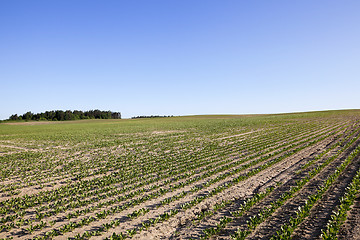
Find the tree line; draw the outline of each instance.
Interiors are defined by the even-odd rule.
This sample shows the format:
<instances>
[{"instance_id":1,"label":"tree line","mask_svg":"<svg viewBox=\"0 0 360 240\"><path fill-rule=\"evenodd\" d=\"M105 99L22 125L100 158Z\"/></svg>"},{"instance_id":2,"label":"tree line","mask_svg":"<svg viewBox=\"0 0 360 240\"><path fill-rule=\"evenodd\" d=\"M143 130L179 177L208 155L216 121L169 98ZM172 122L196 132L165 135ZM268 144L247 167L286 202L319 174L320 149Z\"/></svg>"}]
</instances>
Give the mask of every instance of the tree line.
<instances>
[{"instance_id":1,"label":"tree line","mask_svg":"<svg viewBox=\"0 0 360 240\"><path fill-rule=\"evenodd\" d=\"M160 118L173 117L173 115L166 116L164 115L165 116L156 115L153 115L149 116L137 116L131 117L132 119L145 118Z\"/></svg>"},{"instance_id":2,"label":"tree line","mask_svg":"<svg viewBox=\"0 0 360 240\"><path fill-rule=\"evenodd\" d=\"M14 114L10 116L8 120L33 120L37 121L41 120L56 121L77 120L84 119L121 119L121 112L103 111L97 109L95 110L91 110L83 112L84 111L74 110L75 111L68 110L64 111L62 110L48 111L40 113L36 113L28 112L21 115Z\"/></svg>"}]
</instances>

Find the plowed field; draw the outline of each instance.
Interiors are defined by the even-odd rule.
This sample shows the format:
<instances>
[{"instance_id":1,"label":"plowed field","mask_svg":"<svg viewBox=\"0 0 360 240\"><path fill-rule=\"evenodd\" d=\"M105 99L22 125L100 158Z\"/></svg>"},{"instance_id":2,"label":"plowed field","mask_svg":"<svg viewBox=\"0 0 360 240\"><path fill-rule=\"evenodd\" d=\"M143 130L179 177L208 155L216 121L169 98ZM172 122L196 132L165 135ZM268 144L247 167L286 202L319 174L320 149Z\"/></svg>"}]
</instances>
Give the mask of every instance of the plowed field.
<instances>
[{"instance_id":1,"label":"plowed field","mask_svg":"<svg viewBox=\"0 0 360 240\"><path fill-rule=\"evenodd\" d=\"M289 114L240 116L201 116L122 120L88 120L47 124L26 123L10 124L0 123L0 239L334 239L359 239L360 219L359 207L360 203L360 111L355 110Z\"/></svg>"}]
</instances>

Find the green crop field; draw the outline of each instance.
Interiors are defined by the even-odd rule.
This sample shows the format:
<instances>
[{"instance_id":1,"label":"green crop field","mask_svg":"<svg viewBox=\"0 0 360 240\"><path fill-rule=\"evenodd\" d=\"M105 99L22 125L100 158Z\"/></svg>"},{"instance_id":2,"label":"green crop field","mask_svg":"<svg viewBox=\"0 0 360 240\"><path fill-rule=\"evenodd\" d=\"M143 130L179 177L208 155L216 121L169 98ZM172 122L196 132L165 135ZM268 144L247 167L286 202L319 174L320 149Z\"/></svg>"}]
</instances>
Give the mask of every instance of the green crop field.
<instances>
[{"instance_id":1,"label":"green crop field","mask_svg":"<svg viewBox=\"0 0 360 240\"><path fill-rule=\"evenodd\" d=\"M87 120L56 122L9 122L0 124L0 239L328 239L355 239L360 236L360 171L360 109L271 115L223 115L193 116L145 119Z\"/></svg>"}]
</instances>

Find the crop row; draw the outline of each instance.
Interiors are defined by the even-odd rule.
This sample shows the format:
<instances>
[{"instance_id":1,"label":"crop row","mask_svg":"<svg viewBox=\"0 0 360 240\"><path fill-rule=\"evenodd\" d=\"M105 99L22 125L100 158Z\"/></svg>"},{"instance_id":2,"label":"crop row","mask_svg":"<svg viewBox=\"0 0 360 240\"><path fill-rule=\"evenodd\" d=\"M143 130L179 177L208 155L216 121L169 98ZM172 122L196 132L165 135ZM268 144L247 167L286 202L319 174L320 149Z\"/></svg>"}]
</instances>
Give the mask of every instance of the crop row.
<instances>
[{"instance_id":1,"label":"crop row","mask_svg":"<svg viewBox=\"0 0 360 240\"><path fill-rule=\"evenodd\" d=\"M256 216L251 217L248 222L248 230L238 230L234 238L241 239L245 237L259 224L266 219L279 207L287 200L289 199L305 185L309 181L315 176L326 166L331 162L350 146L353 143L358 139L358 137L351 140L343 149L338 151L338 153L330 158L319 167L311 171L307 177L305 177L301 180L297 181L297 186L293 187L287 192L282 194L280 198L272 204L272 207L262 210L260 214ZM243 212L241 208L239 211L232 212L233 217L240 217L242 212ZM206 236L207 230L204 230ZM322 156L322 153L318 154Z\"/></svg>"},{"instance_id":2,"label":"crop row","mask_svg":"<svg viewBox=\"0 0 360 240\"><path fill-rule=\"evenodd\" d=\"M228 182L223 185L221 185L217 188L207 194L200 197L194 198L194 200L186 203L181 206L181 208L185 210L191 207L196 205L201 202L205 199L210 197L232 186L233 185L238 183L260 172L265 169L282 160L307 147L323 139L318 139L315 141L311 142L307 145L298 148L287 154L281 156L257 168L244 175L240 175L239 177L235 178L230 182Z\"/></svg>"}]
</instances>

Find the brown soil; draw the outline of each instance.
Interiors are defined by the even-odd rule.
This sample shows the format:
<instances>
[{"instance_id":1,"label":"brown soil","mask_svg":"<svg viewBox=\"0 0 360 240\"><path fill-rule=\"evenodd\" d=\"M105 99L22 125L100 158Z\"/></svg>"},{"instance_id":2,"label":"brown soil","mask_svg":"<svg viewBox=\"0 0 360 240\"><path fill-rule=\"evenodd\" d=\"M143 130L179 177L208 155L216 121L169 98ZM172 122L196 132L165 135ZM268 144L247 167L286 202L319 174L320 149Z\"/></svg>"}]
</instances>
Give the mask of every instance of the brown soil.
<instances>
[{"instance_id":1,"label":"brown soil","mask_svg":"<svg viewBox=\"0 0 360 240\"><path fill-rule=\"evenodd\" d=\"M201 223L188 229L184 228L180 230L177 230L177 237L173 236L174 239L191 239L189 238L197 239L203 234L202 231L206 228L216 225L221 217L226 216L230 217L230 213L237 210L239 206L244 202L244 197L248 198L260 191L261 193L266 187L275 186L277 182L284 182L286 183L276 189L269 198L256 208L249 212L242 218L237 221L231 222L221 235L218 238L228 239L229 233L234 233L240 225L245 226L248 217L257 214L262 207L267 205L285 191L291 185L290 181L294 178L294 172L300 169L304 162L306 162L317 152L326 148L330 142L325 141L310 148L304 150L296 154L291 158L272 167L264 174L271 177L264 181L260 176L253 176L256 179L250 178L249 181L258 185L246 195L238 197L234 196L236 200L232 204L213 216ZM245 184L244 188L249 189Z\"/></svg>"},{"instance_id":2,"label":"brown soil","mask_svg":"<svg viewBox=\"0 0 360 240\"><path fill-rule=\"evenodd\" d=\"M360 194L358 194L356 199L352 208L348 213L347 219L343 225L341 227L338 235L338 239L341 240L359 240L360 238Z\"/></svg>"},{"instance_id":3,"label":"brown soil","mask_svg":"<svg viewBox=\"0 0 360 240\"><path fill-rule=\"evenodd\" d=\"M336 135L330 136L318 143L308 147L294 154L251 177L231 187L185 211L180 206L200 196L208 195L210 191L217 187L230 182L236 177L244 174L262 165L283 154L281 153L238 173L229 176L207 187L203 187L206 182L225 173L231 173L237 168L245 163L231 168L167 193L154 199L149 200L97 221L54 238L55 239L66 239L71 238L86 231L94 231L103 224L119 218L122 223L117 227L90 239L101 239L139 226L150 219L155 218L171 209L178 209L180 213L166 221L151 227L135 235L132 239L187 239L192 238L199 239L204 228L218 224L220 217L229 216L230 212L236 210L243 201L270 186L276 186L275 191L241 218L233 222L218 236L214 237L220 239L230 239L229 234L233 233L238 227L245 223L249 216L257 212L279 196L309 171L327 158L336 153L337 148L327 154L310 168L299 171L303 165L314 159L315 155L329 148L339 140L337 137L345 131L345 129ZM84 162L98 161L97 156L102 157L109 153L113 156L125 158L131 156L134 160L133 164L156 164L156 157L161 156L169 157L170 159L202 152L207 143L226 148L226 155L217 156L218 160L230 160L227 164L235 162L245 156L250 156L255 153L246 149L236 147L241 145L246 138L256 139L266 132L271 132L271 128L260 128L234 131L217 135L208 135L202 138L195 134L191 140L201 143L188 148L184 145L188 143L174 134L186 131L156 131L150 132L145 136L158 139L154 145L159 145L150 151L147 148L147 142L142 140L111 147L111 149L105 147L93 150L58 146L46 149L48 151L56 149L65 160L70 161L80 160ZM298 195L272 216L270 220L259 226L250 237L254 239L266 239L274 232L279 223L286 221L295 207L302 203L306 196L312 192L336 166L340 160L338 159L321 172L318 177L314 178ZM47 226L41 230L37 230L32 234L28 234L25 229L28 225L13 229L9 232L0 232L0 238L12 236L16 239L22 240L41 236L46 232L64 225L90 216L94 216L101 211L124 204L130 200L115 203L69 220L65 217L68 213L91 207L124 194L114 196L108 196L105 200L89 203L83 207L75 207L55 215L42 219L48 223L52 220L56 221L53 226ZM318 232L324 224L326 217L330 211L323 211L324 208L329 209L337 204L337 197L352 174L360 165L360 159L356 164L348 168L346 173L323 202L319 203L317 214L321 214L323 222L318 224L315 218L311 218L303 224L295 234L302 234L309 237L318 236ZM43 179L43 183L32 186L23 185L18 196L39 194L47 190L54 191L64 185L70 184L66 181L74 177L70 174L62 176L54 176L50 179ZM304 136L308 139L316 134L321 134L330 129L339 127L343 123L324 125L314 130L303 131L284 140L277 142L266 150L276 147L293 140L299 141L300 137ZM213 215L196 224L192 222L200 212L210 209L217 203L231 200L232 204L220 210ZM147 186L141 187L146 189L154 185L164 184L163 189L170 189L169 185L179 183L185 180L173 180L170 176L152 183ZM128 168L121 169L114 167L103 173L90 174L85 179L100 179L104 176L121 171L126 172ZM50 210L38 210L39 206L26 208L26 214L22 219L34 219L36 223L40 222L34 218L36 210L44 213ZM151 210L142 216L130 220L127 215L141 208L145 208ZM164 206L160 204L162 200L176 196L184 191L189 193L185 196ZM359 214L354 212L346 223L350 226L359 226ZM171 138L175 141L170 151L162 149L162 143ZM203 174L204 167L199 167L192 172L191 179ZM17 183L22 184L20 178L9 178L1 182L6 184ZM144 172L139 179L148 179L157 175ZM147 154L152 157L145 158L138 162L136 155ZM346 236L357 236L356 232L346 233L346 229L350 230L355 228L345 227ZM114 187L121 189L125 182L112 183ZM203 186L200 190L193 193L189 191L196 186ZM131 200L159 190L149 190ZM40 204L44 206L52 206L54 200ZM13 197L7 196L0 196L0 202ZM254 150L261 154L254 159L270 154ZM80 201L86 201L98 196L85 197ZM349 152L342 154L342 158L346 157ZM207 157L203 161L217 158ZM109 159L105 158L101 160L105 163ZM355 128L348 128L349 132L345 136ZM278 187L277 182L284 183ZM292 152L291 148L284 152ZM19 146L19 150L26 151L26 147L22 150ZM308 226L314 226L319 225L312 229ZM74 178L74 184L78 181ZM216 162L208 165L213 166Z\"/></svg>"}]
</instances>

